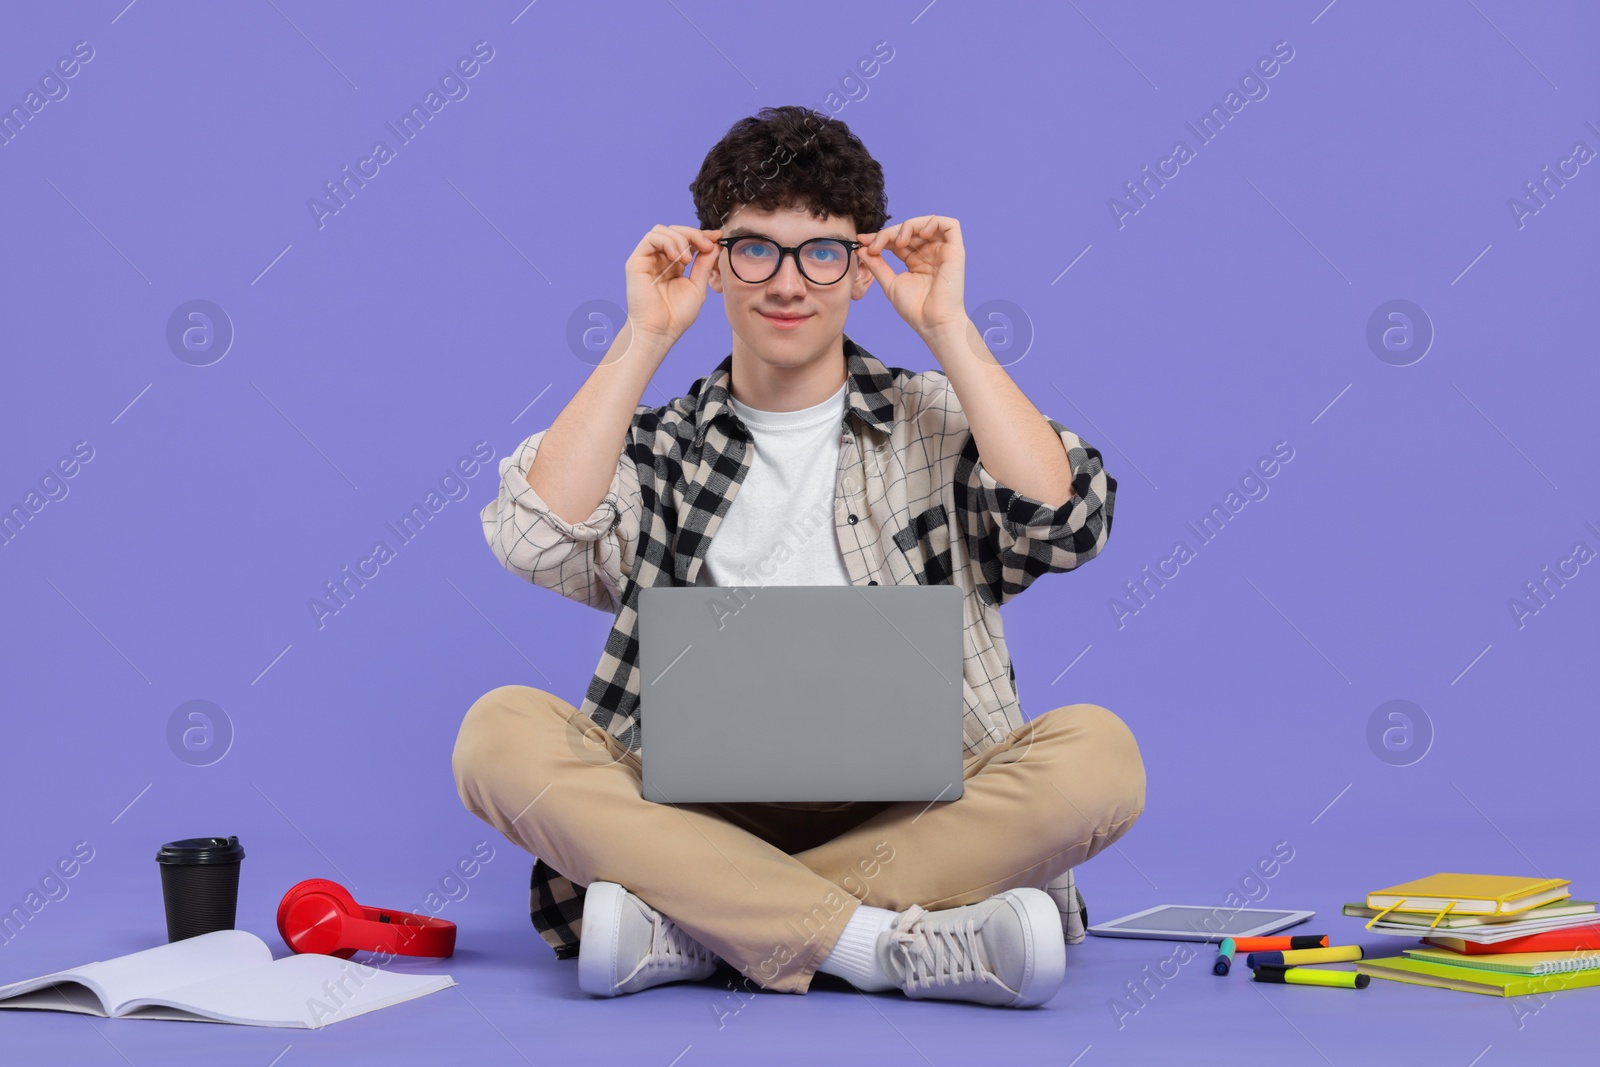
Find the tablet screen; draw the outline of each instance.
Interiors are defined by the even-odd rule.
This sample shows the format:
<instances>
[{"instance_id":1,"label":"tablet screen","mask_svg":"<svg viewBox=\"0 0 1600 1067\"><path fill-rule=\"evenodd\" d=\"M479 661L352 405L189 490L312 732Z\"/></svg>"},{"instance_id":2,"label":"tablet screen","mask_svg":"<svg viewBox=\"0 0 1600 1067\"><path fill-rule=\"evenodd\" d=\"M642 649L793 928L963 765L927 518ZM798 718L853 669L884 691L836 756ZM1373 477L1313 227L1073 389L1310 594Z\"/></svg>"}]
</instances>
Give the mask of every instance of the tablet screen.
<instances>
[{"instance_id":1,"label":"tablet screen","mask_svg":"<svg viewBox=\"0 0 1600 1067\"><path fill-rule=\"evenodd\" d=\"M1145 914L1116 920L1100 928L1107 931L1138 930L1156 933L1199 934L1220 938L1287 922L1296 916L1294 912L1263 910L1238 910L1185 906L1170 906Z\"/></svg>"}]
</instances>

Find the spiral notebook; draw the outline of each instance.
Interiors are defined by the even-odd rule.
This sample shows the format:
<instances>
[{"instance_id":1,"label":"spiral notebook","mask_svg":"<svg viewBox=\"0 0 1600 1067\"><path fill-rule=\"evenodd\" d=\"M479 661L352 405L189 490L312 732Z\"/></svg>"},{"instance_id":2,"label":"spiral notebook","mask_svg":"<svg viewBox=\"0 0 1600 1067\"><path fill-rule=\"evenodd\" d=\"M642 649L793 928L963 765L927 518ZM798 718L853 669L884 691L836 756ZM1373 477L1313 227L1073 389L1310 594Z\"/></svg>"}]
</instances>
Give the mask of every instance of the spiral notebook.
<instances>
[{"instance_id":1,"label":"spiral notebook","mask_svg":"<svg viewBox=\"0 0 1600 1067\"><path fill-rule=\"evenodd\" d=\"M1579 951L1527 952L1486 955L1470 955L1439 948L1404 949L1406 955L1412 958L1435 963L1501 972L1534 976L1600 968L1600 952L1589 950Z\"/></svg>"},{"instance_id":2,"label":"spiral notebook","mask_svg":"<svg viewBox=\"0 0 1600 1067\"><path fill-rule=\"evenodd\" d=\"M1600 968L1538 976L1508 973L1475 967L1451 965L1400 956L1355 961L1355 971L1377 978L1502 997L1552 993L1570 989L1600 985Z\"/></svg>"}]
</instances>

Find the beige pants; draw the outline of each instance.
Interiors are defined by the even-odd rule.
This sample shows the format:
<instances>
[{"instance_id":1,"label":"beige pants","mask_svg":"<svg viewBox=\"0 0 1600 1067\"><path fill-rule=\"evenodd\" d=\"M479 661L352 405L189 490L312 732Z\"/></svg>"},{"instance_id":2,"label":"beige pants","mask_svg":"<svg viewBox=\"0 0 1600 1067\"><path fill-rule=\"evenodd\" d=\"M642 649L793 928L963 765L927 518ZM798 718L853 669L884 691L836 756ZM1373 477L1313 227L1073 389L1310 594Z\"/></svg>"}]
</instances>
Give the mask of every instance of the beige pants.
<instances>
[{"instance_id":1,"label":"beige pants","mask_svg":"<svg viewBox=\"0 0 1600 1067\"><path fill-rule=\"evenodd\" d=\"M900 911L914 903L933 910L977 902L1013 887L1042 887L1101 851L1127 831L1144 809L1145 775L1137 744L1122 720L1101 706L1078 704L1050 710L964 763L964 795L943 802L775 803L654 803L641 797L641 760L569 703L537 688L507 685L487 693L470 708L460 729L451 764L466 808L579 886L599 880L619 883L664 914L741 973L767 989L803 993L859 903Z\"/></svg>"}]
</instances>

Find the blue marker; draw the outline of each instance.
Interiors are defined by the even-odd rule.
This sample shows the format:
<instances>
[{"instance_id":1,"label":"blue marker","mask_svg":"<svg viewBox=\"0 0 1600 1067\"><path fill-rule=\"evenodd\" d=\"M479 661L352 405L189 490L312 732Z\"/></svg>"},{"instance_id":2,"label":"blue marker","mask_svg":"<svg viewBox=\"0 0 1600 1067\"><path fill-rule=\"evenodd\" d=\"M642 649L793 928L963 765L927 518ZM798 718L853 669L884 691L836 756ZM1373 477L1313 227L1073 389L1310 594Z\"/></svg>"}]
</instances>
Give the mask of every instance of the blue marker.
<instances>
[{"instance_id":1,"label":"blue marker","mask_svg":"<svg viewBox=\"0 0 1600 1067\"><path fill-rule=\"evenodd\" d=\"M1234 938L1224 938L1221 942L1213 968L1213 975L1224 976L1230 974L1231 962L1236 949L1236 944Z\"/></svg>"}]
</instances>

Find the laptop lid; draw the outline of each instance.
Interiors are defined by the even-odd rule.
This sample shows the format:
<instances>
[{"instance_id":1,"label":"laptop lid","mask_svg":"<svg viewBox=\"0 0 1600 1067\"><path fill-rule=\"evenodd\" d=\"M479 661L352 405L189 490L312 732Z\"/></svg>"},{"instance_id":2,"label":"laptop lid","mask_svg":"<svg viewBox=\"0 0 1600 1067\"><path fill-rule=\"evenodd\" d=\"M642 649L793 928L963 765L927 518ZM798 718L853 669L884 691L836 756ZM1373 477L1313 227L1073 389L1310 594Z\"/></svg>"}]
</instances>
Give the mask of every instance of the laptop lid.
<instances>
[{"instance_id":1,"label":"laptop lid","mask_svg":"<svg viewBox=\"0 0 1600 1067\"><path fill-rule=\"evenodd\" d=\"M953 800L962 796L963 734L962 589L951 585L868 586L650 587L639 591L643 796L655 802L854 801Z\"/></svg>"}]
</instances>

